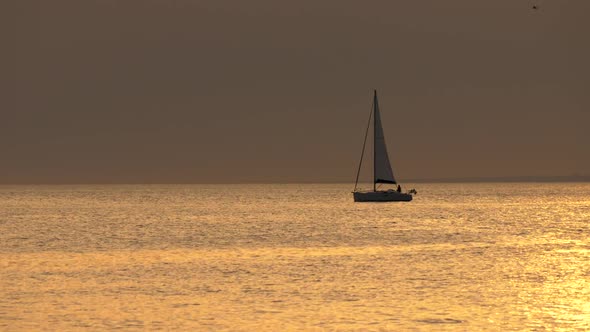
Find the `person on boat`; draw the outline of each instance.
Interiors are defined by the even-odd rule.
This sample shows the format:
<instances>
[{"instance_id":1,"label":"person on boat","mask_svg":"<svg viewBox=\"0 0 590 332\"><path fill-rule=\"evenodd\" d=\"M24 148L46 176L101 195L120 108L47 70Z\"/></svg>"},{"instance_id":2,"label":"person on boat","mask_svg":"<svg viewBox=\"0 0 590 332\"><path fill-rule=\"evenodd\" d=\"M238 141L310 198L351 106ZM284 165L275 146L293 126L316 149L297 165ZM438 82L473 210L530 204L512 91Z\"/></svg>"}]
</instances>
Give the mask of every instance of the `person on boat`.
<instances>
[{"instance_id":1,"label":"person on boat","mask_svg":"<svg viewBox=\"0 0 590 332\"><path fill-rule=\"evenodd\" d=\"M401 187L398 183L397 189L398 190L396 191L401 193Z\"/></svg>"}]
</instances>

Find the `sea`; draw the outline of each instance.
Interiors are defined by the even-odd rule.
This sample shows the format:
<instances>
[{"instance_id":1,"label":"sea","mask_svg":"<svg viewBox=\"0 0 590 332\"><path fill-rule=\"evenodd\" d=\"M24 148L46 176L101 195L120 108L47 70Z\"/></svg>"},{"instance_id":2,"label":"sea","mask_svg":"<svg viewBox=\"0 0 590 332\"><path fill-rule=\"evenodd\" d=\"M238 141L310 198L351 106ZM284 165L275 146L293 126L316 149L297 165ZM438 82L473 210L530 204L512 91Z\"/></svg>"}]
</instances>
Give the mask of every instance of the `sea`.
<instances>
[{"instance_id":1,"label":"sea","mask_svg":"<svg viewBox=\"0 0 590 332\"><path fill-rule=\"evenodd\" d=\"M410 203L353 203L350 184L124 185L70 185L0 186L0 331L162 330L180 331L590 331L590 183L418 183L405 186L419 192Z\"/></svg>"}]
</instances>

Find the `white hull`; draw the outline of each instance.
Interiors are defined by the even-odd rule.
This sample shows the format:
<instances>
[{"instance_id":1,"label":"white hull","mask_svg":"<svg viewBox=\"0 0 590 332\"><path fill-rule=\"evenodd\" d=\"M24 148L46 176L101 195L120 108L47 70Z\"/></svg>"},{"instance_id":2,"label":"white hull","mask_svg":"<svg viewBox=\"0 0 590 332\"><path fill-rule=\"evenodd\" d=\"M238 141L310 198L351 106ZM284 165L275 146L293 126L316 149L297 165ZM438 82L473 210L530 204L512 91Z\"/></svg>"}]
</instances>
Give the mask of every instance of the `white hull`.
<instances>
[{"instance_id":1,"label":"white hull","mask_svg":"<svg viewBox=\"0 0 590 332\"><path fill-rule=\"evenodd\" d=\"M358 192L353 192L354 202L397 202L399 201L404 202L408 202L412 200L412 194L402 193L392 190L387 191L380 191Z\"/></svg>"}]
</instances>

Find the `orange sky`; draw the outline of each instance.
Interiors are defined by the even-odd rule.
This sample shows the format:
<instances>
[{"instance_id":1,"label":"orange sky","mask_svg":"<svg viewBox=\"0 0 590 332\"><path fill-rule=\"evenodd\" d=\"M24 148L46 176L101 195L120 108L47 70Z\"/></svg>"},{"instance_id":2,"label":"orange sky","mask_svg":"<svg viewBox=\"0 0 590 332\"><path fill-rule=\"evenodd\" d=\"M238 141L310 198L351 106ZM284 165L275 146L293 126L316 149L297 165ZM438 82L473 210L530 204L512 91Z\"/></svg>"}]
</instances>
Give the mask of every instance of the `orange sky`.
<instances>
[{"instance_id":1,"label":"orange sky","mask_svg":"<svg viewBox=\"0 0 590 332\"><path fill-rule=\"evenodd\" d=\"M233 182L353 181L373 91L378 88L386 139L397 179L542 175L590 174L590 85L589 0L536 1L542 9L532 10L530 0L321 1L130 0L41 1L8 0L8 9L0 14L12 34L2 49L9 50L0 59L4 74L0 79L0 183Z\"/></svg>"}]
</instances>

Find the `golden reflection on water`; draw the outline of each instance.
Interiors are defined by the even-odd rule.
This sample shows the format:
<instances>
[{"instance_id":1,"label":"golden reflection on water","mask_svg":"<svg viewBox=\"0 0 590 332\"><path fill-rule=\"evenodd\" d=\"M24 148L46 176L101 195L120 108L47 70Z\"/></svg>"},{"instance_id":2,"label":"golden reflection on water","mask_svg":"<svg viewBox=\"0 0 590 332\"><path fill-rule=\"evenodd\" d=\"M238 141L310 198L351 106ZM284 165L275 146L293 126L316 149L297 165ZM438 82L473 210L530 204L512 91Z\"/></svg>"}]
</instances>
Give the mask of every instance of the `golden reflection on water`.
<instances>
[{"instance_id":1,"label":"golden reflection on water","mask_svg":"<svg viewBox=\"0 0 590 332\"><path fill-rule=\"evenodd\" d=\"M179 186L47 187L0 187L0 282L0 330L50 329L55 330L103 329L260 330L548 330L565 331L590 329L590 191L589 184L579 184L560 200L556 200L549 185L523 185L515 197L503 197L514 188L485 185L428 185L429 191L408 205L353 204L344 186L243 186L233 189L229 199L214 195L220 187ZM270 191L282 192L288 199L272 202L262 196ZM450 186L456 197L441 199Z\"/></svg>"}]
</instances>

